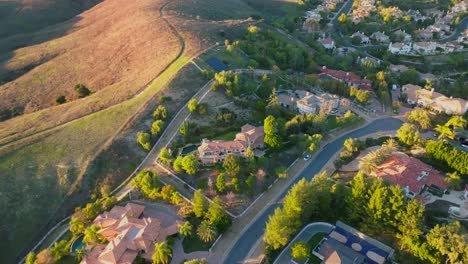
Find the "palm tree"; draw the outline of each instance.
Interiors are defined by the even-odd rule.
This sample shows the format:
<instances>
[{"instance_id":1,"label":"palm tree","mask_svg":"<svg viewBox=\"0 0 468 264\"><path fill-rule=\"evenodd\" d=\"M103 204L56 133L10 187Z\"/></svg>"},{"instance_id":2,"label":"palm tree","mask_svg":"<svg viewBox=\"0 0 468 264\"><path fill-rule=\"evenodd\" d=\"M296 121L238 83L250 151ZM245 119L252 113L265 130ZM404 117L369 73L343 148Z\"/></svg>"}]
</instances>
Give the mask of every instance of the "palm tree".
<instances>
[{"instance_id":1,"label":"palm tree","mask_svg":"<svg viewBox=\"0 0 468 264\"><path fill-rule=\"evenodd\" d=\"M102 235L97 232L101 229L98 225L93 224L84 231L83 241L87 244L95 245L98 244L105 244L107 241Z\"/></svg>"},{"instance_id":2,"label":"palm tree","mask_svg":"<svg viewBox=\"0 0 468 264\"><path fill-rule=\"evenodd\" d=\"M170 257L172 257L172 250L165 240L164 242L159 243L155 243L155 252L152 257L153 263L154 264L168 264L169 262Z\"/></svg>"},{"instance_id":3,"label":"palm tree","mask_svg":"<svg viewBox=\"0 0 468 264\"><path fill-rule=\"evenodd\" d=\"M454 134L450 129L448 126L437 125L435 129L435 131L439 132L440 133L438 137L439 139L443 139L447 137L447 138L452 139L454 139Z\"/></svg>"},{"instance_id":4,"label":"palm tree","mask_svg":"<svg viewBox=\"0 0 468 264\"><path fill-rule=\"evenodd\" d=\"M449 127L452 126L454 128L462 128L466 127L467 123L467 119L466 121L462 116L453 116L449 119L450 120L446 122L445 126Z\"/></svg>"},{"instance_id":5,"label":"palm tree","mask_svg":"<svg viewBox=\"0 0 468 264\"><path fill-rule=\"evenodd\" d=\"M215 228L209 221L205 220L203 221L202 221L200 225L197 229L197 234L202 241L206 243L207 243L214 240L216 238L217 234L217 232Z\"/></svg>"},{"instance_id":6,"label":"palm tree","mask_svg":"<svg viewBox=\"0 0 468 264\"><path fill-rule=\"evenodd\" d=\"M446 176L445 181L449 184L450 188L456 190L460 190L461 185L462 181L462 180L459 174L455 171L456 172L448 173L447 174L447 178Z\"/></svg>"},{"instance_id":7,"label":"palm tree","mask_svg":"<svg viewBox=\"0 0 468 264\"><path fill-rule=\"evenodd\" d=\"M390 138L384 143L387 147L391 148L395 148L398 147L398 144L396 140L392 138Z\"/></svg>"},{"instance_id":8,"label":"palm tree","mask_svg":"<svg viewBox=\"0 0 468 264\"><path fill-rule=\"evenodd\" d=\"M193 228L191 224L188 221L183 224L184 225L179 225L180 230L179 233L184 236L187 237L192 235L193 233Z\"/></svg>"}]
</instances>

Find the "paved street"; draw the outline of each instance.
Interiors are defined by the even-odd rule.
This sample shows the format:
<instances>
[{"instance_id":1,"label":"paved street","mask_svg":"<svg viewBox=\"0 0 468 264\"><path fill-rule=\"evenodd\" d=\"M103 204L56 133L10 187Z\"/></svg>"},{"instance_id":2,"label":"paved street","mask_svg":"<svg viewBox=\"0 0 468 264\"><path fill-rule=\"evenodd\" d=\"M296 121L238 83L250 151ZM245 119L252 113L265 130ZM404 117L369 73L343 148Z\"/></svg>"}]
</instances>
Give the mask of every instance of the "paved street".
<instances>
[{"instance_id":1,"label":"paved street","mask_svg":"<svg viewBox=\"0 0 468 264\"><path fill-rule=\"evenodd\" d=\"M296 183L302 178L306 178L307 180L311 180L313 176L320 172L333 155L335 155L342 147L343 142L350 137L356 138L365 136L379 131L396 130L401 126L402 121L394 118L386 118L376 120L361 128L343 135L336 139L332 142L324 146L323 150L319 152L313 160L302 172L297 178L290 182L288 186L281 191L267 206L265 209L256 211L257 214L249 217L249 221L252 218L251 223L239 236L237 241L231 249L226 249L226 255L224 263L241 263L247 256L251 248L253 248L258 239L263 236L266 223L269 215L273 213L274 210L280 206L280 202L292 185Z\"/></svg>"}]
</instances>

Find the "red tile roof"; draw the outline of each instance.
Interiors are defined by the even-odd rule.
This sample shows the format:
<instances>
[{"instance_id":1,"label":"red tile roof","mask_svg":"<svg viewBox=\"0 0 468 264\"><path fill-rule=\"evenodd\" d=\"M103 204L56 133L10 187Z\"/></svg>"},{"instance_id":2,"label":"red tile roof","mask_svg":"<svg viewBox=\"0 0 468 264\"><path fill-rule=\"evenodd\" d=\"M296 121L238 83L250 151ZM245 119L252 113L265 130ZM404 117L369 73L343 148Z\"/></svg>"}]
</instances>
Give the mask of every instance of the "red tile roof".
<instances>
[{"instance_id":1,"label":"red tile roof","mask_svg":"<svg viewBox=\"0 0 468 264\"><path fill-rule=\"evenodd\" d=\"M387 180L393 184L398 185L404 188L408 187L410 192L419 193L424 185L435 185L443 189L448 188L442 173L436 170L429 165L424 163L416 158L410 157L402 153L394 153L391 158L379 166L375 174L377 176ZM425 171L428 176L422 176Z\"/></svg>"},{"instance_id":2,"label":"red tile roof","mask_svg":"<svg viewBox=\"0 0 468 264\"><path fill-rule=\"evenodd\" d=\"M323 66L320 70L320 74L318 74L319 77L324 75L334 79L338 80L354 85L358 86L358 88L365 89L370 89L370 91L372 91L371 87L372 83L369 79L362 78L358 75L352 72L347 72L339 70L335 70L329 69Z\"/></svg>"}]
</instances>

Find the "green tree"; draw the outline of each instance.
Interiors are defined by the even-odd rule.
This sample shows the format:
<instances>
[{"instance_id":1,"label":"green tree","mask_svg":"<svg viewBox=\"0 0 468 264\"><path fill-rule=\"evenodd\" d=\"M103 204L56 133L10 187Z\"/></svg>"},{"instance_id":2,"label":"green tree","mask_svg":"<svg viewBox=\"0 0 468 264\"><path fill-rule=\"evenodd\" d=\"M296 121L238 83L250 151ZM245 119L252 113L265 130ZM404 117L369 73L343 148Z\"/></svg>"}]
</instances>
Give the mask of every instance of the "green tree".
<instances>
[{"instance_id":1,"label":"green tree","mask_svg":"<svg viewBox=\"0 0 468 264\"><path fill-rule=\"evenodd\" d=\"M85 225L84 221L80 218L74 215L74 216L71 217L70 224L70 230L74 236L77 236L84 233L85 229Z\"/></svg>"},{"instance_id":2,"label":"green tree","mask_svg":"<svg viewBox=\"0 0 468 264\"><path fill-rule=\"evenodd\" d=\"M220 173L217 177L216 182L216 187L220 193L224 192L224 191L226 188L225 176L224 173Z\"/></svg>"},{"instance_id":3,"label":"green tree","mask_svg":"<svg viewBox=\"0 0 468 264\"><path fill-rule=\"evenodd\" d=\"M249 146L246 151L245 154L245 158L250 161L252 161L254 159L255 155L255 154L252 148Z\"/></svg>"},{"instance_id":4,"label":"green tree","mask_svg":"<svg viewBox=\"0 0 468 264\"><path fill-rule=\"evenodd\" d=\"M192 236L193 232L193 227L190 222L187 221L182 225L179 224L180 231L179 229L179 232L180 234L186 237Z\"/></svg>"},{"instance_id":5,"label":"green tree","mask_svg":"<svg viewBox=\"0 0 468 264\"><path fill-rule=\"evenodd\" d=\"M86 249L84 248L80 248L75 251L75 259L77 262L81 262L82 260L86 255Z\"/></svg>"},{"instance_id":6,"label":"green tree","mask_svg":"<svg viewBox=\"0 0 468 264\"><path fill-rule=\"evenodd\" d=\"M160 120L157 120L153 122L151 128L151 133L153 136L157 136L160 135L164 128L164 121Z\"/></svg>"},{"instance_id":7,"label":"green tree","mask_svg":"<svg viewBox=\"0 0 468 264\"><path fill-rule=\"evenodd\" d=\"M208 207L208 202L206 198L201 189L199 189L194 193L193 200L193 211L196 217L201 218L205 213Z\"/></svg>"},{"instance_id":8,"label":"green tree","mask_svg":"<svg viewBox=\"0 0 468 264\"><path fill-rule=\"evenodd\" d=\"M87 87L82 84L77 84L74 89L75 89L76 93L78 94L79 98L83 98L90 95L92 93Z\"/></svg>"},{"instance_id":9,"label":"green tree","mask_svg":"<svg viewBox=\"0 0 468 264\"><path fill-rule=\"evenodd\" d=\"M143 195L147 197L153 197L158 190L159 186L160 188L159 176L147 170L142 170L132 181L132 186L135 187L140 190Z\"/></svg>"},{"instance_id":10,"label":"green tree","mask_svg":"<svg viewBox=\"0 0 468 264\"><path fill-rule=\"evenodd\" d=\"M351 191L350 195L347 199L349 220L352 223L360 223L364 217L364 209L368 201L367 194L369 186L365 176L362 172L358 172L351 182Z\"/></svg>"},{"instance_id":11,"label":"green tree","mask_svg":"<svg viewBox=\"0 0 468 264\"><path fill-rule=\"evenodd\" d=\"M172 250L165 240L162 242L158 243L154 243L155 251L152 257L153 263L154 264L168 264L170 259L172 256Z\"/></svg>"},{"instance_id":12,"label":"green tree","mask_svg":"<svg viewBox=\"0 0 468 264\"><path fill-rule=\"evenodd\" d=\"M265 232L263 240L267 246L275 250L276 250L286 245L291 237L295 233L296 229L291 225L290 219L286 215L280 208L276 208L273 214L269 216L266 226Z\"/></svg>"},{"instance_id":13,"label":"green tree","mask_svg":"<svg viewBox=\"0 0 468 264\"><path fill-rule=\"evenodd\" d=\"M166 120L168 113L166 107L162 105L159 105L155 110L153 113L153 118L156 120Z\"/></svg>"},{"instance_id":14,"label":"green tree","mask_svg":"<svg viewBox=\"0 0 468 264\"><path fill-rule=\"evenodd\" d=\"M264 143L270 147L274 149L279 148L281 145L280 137L278 135L274 134L270 135L271 134L266 134L264 138Z\"/></svg>"},{"instance_id":15,"label":"green tree","mask_svg":"<svg viewBox=\"0 0 468 264\"><path fill-rule=\"evenodd\" d=\"M193 133L196 126L195 124L189 121L184 121L184 122L179 129L179 132L184 136L186 140L190 138Z\"/></svg>"},{"instance_id":16,"label":"green tree","mask_svg":"<svg viewBox=\"0 0 468 264\"><path fill-rule=\"evenodd\" d=\"M411 146L421 141L419 132L415 126L411 124L405 123L404 123L397 132L397 136L400 142L401 142L407 145Z\"/></svg>"},{"instance_id":17,"label":"green tree","mask_svg":"<svg viewBox=\"0 0 468 264\"><path fill-rule=\"evenodd\" d=\"M172 156L170 152L166 147L162 148L158 156L159 160L164 164L166 165L170 165L172 161Z\"/></svg>"},{"instance_id":18,"label":"green tree","mask_svg":"<svg viewBox=\"0 0 468 264\"><path fill-rule=\"evenodd\" d=\"M217 232L214 226L207 220L203 220L197 229L197 234L202 241L206 243L210 242L216 239L217 235Z\"/></svg>"},{"instance_id":19,"label":"green tree","mask_svg":"<svg viewBox=\"0 0 468 264\"><path fill-rule=\"evenodd\" d=\"M56 101L57 104L62 104L66 102L66 97L63 95L59 96L58 96L55 101Z\"/></svg>"},{"instance_id":20,"label":"green tree","mask_svg":"<svg viewBox=\"0 0 468 264\"><path fill-rule=\"evenodd\" d=\"M227 215L222 204L222 200L218 197L213 198L213 202L209 207L207 212L205 216L205 218L209 220L211 224L215 225L217 229L221 232L223 232L229 226L230 222L230 220Z\"/></svg>"},{"instance_id":21,"label":"green tree","mask_svg":"<svg viewBox=\"0 0 468 264\"><path fill-rule=\"evenodd\" d=\"M174 161L173 163L173 167L176 172L180 172L179 173L184 171L183 166L183 158L182 156L178 156Z\"/></svg>"},{"instance_id":22,"label":"green tree","mask_svg":"<svg viewBox=\"0 0 468 264\"><path fill-rule=\"evenodd\" d=\"M237 178L233 178L231 182L233 184L234 188L234 189L238 194L240 191L240 186L239 179Z\"/></svg>"},{"instance_id":23,"label":"green tree","mask_svg":"<svg viewBox=\"0 0 468 264\"><path fill-rule=\"evenodd\" d=\"M70 253L69 246L69 242L66 240L62 240L58 242L55 242L53 246L50 249L51 253L55 256L54 257L57 261L61 259Z\"/></svg>"},{"instance_id":24,"label":"green tree","mask_svg":"<svg viewBox=\"0 0 468 264\"><path fill-rule=\"evenodd\" d=\"M199 168L199 162L196 156L192 154L185 156L182 161L182 166L185 172L189 175L194 175L198 172Z\"/></svg>"},{"instance_id":25,"label":"green tree","mask_svg":"<svg viewBox=\"0 0 468 264\"><path fill-rule=\"evenodd\" d=\"M198 101L198 100L194 98L189 101L187 106L189 111L192 113L195 113L197 111Z\"/></svg>"},{"instance_id":26,"label":"green tree","mask_svg":"<svg viewBox=\"0 0 468 264\"><path fill-rule=\"evenodd\" d=\"M275 169L275 173L278 178L287 178L289 176L287 167L281 166Z\"/></svg>"},{"instance_id":27,"label":"green tree","mask_svg":"<svg viewBox=\"0 0 468 264\"><path fill-rule=\"evenodd\" d=\"M341 13L341 14L338 18L338 22L342 24L346 23L347 21L348 23L348 18L346 14L345 13Z\"/></svg>"},{"instance_id":28,"label":"green tree","mask_svg":"<svg viewBox=\"0 0 468 264\"><path fill-rule=\"evenodd\" d=\"M465 128L467 125L467 121L461 116L453 116L446 122L445 126L450 127L452 126L454 128Z\"/></svg>"},{"instance_id":29,"label":"green tree","mask_svg":"<svg viewBox=\"0 0 468 264\"><path fill-rule=\"evenodd\" d=\"M231 177L237 177L241 169L241 162L239 158L236 155L232 154L228 154L225 158L222 165L227 175Z\"/></svg>"},{"instance_id":30,"label":"green tree","mask_svg":"<svg viewBox=\"0 0 468 264\"><path fill-rule=\"evenodd\" d=\"M31 253L30 251L26 257L25 262L25 264L35 264L36 260L36 256L35 252L31 251Z\"/></svg>"},{"instance_id":31,"label":"green tree","mask_svg":"<svg viewBox=\"0 0 468 264\"><path fill-rule=\"evenodd\" d=\"M431 230L427 236L427 243L431 246L438 250L443 255L447 256L450 263L468 263L468 244L467 246L468 237L467 233L463 231L459 221L454 221L447 224L437 225Z\"/></svg>"},{"instance_id":32,"label":"green tree","mask_svg":"<svg viewBox=\"0 0 468 264\"><path fill-rule=\"evenodd\" d=\"M447 178L446 176L445 181L449 184L450 188L451 189L455 190L459 190L463 189L461 187L462 182L463 182L458 172L455 171L451 173L447 173Z\"/></svg>"},{"instance_id":33,"label":"green tree","mask_svg":"<svg viewBox=\"0 0 468 264\"><path fill-rule=\"evenodd\" d=\"M145 151L150 151L151 147L151 136L150 134L145 132L139 131L137 134L137 141Z\"/></svg>"},{"instance_id":34,"label":"green tree","mask_svg":"<svg viewBox=\"0 0 468 264\"><path fill-rule=\"evenodd\" d=\"M403 249L407 249L412 251L419 247L419 243L420 237L423 233L422 228L424 224L424 207L419 201L415 200L410 200L405 209L402 213L400 223L397 227L398 229L396 236L400 241Z\"/></svg>"},{"instance_id":35,"label":"green tree","mask_svg":"<svg viewBox=\"0 0 468 264\"><path fill-rule=\"evenodd\" d=\"M439 134L438 139L443 139L448 138L453 140L454 138L454 134L450 128L444 125L437 125L434 130L438 132Z\"/></svg>"},{"instance_id":36,"label":"green tree","mask_svg":"<svg viewBox=\"0 0 468 264\"><path fill-rule=\"evenodd\" d=\"M360 144L359 140L351 138L349 138L344 141L343 146L348 152L354 153L360 150Z\"/></svg>"},{"instance_id":37,"label":"green tree","mask_svg":"<svg viewBox=\"0 0 468 264\"><path fill-rule=\"evenodd\" d=\"M97 225L93 224L84 231L83 242L85 242L87 244L93 245L100 244L104 244L107 242L105 238L100 234L98 232L101 228Z\"/></svg>"},{"instance_id":38,"label":"green tree","mask_svg":"<svg viewBox=\"0 0 468 264\"><path fill-rule=\"evenodd\" d=\"M264 131L266 135L269 135L276 134L278 129L278 125L275 117L271 115L270 115L266 117L264 121Z\"/></svg>"},{"instance_id":39,"label":"green tree","mask_svg":"<svg viewBox=\"0 0 468 264\"><path fill-rule=\"evenodd\" d=\"M405 114L405 119L406 117L407 122L415 125L421 129L427 129L431 128L432 122L428 112L424 109L420 108L415 108L415 109Z\"/></svg>"},{"instance_id":40,"label":"green tree","mask_svg":"<svg viewBox=\"0 0 468 264\"><path fill-rule=\"evenodd\" d=\"M291 247L291 256L295 259L300 261L304 261L309 258L310 258L310 254L311 250L309 245L307 243L301 241L294 243Z\"/></svg>"}]
</instances>

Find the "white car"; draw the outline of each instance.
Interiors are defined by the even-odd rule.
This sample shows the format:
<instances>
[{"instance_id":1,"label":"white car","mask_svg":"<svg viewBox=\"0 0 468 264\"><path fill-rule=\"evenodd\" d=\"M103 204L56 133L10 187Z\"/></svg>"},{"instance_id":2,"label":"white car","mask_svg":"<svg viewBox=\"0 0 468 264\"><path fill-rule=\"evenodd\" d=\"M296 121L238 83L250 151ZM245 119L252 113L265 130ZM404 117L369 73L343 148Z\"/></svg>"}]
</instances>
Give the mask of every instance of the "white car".
<instances>
[{"instance_id":1,"label":"white car","mask_svg":"<svg viewBox=\"0 0 468 264\"><path fill-rule=\"evenodd\" d=\"M306 161L310 159L312 157L308 154L304 156L304 161Z\"/></svg>"}]
</instances>

